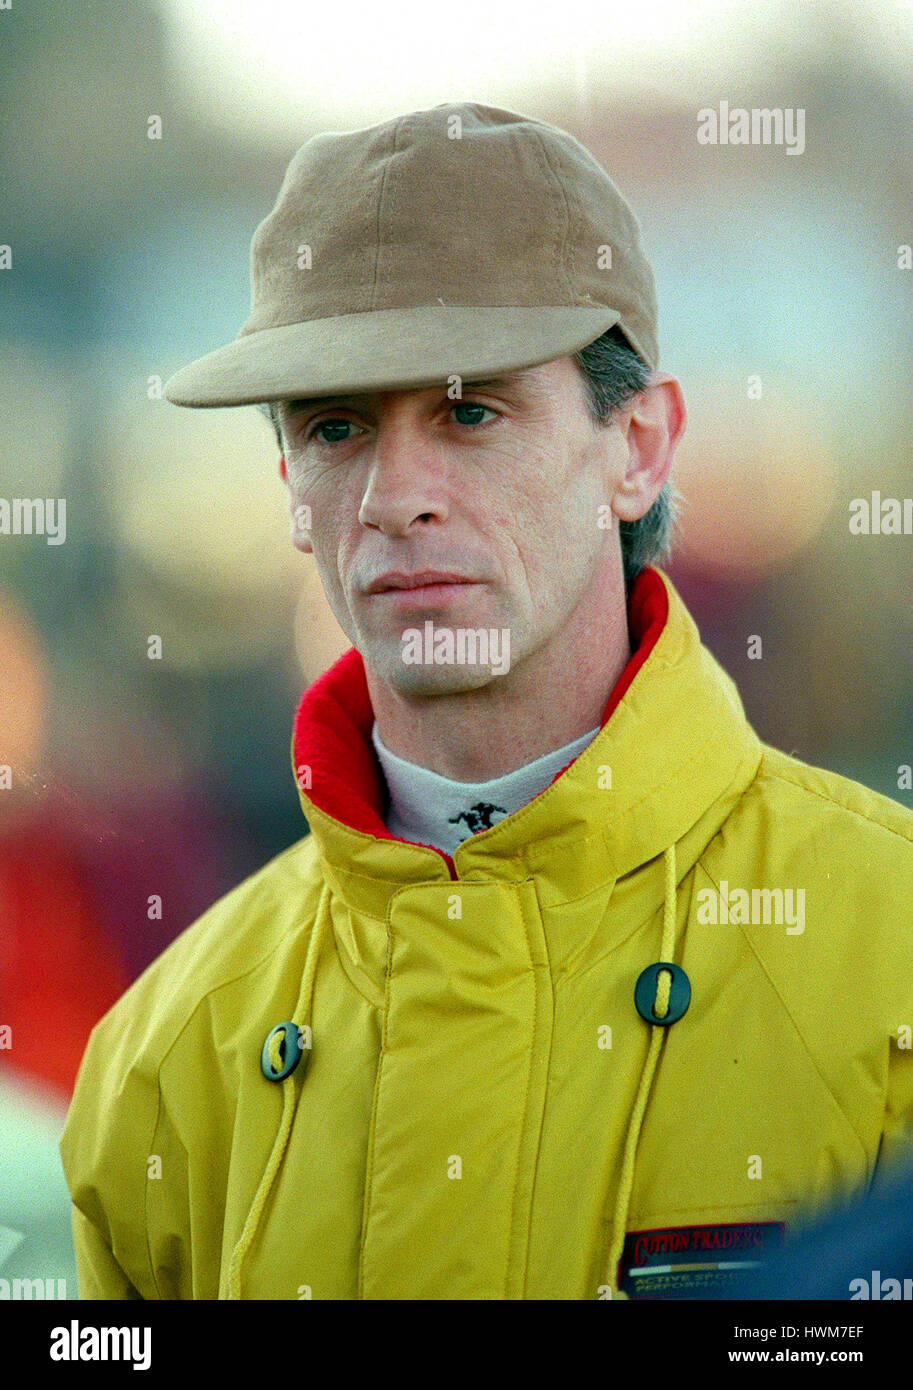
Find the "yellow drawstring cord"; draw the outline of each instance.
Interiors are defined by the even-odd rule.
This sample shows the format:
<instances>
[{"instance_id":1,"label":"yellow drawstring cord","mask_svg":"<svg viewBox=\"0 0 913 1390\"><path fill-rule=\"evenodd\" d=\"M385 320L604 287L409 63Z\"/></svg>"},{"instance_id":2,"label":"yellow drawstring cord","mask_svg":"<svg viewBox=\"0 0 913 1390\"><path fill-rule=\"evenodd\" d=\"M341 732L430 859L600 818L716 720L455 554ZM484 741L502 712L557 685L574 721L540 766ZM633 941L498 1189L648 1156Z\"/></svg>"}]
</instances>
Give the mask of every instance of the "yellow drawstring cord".
<instances>
[{"instance_id":1,"label":"yellow drawstring cord","mask_svg":"<svg viewBox=\"0 0 913 1390\"><path fill-rule=\"evenodd\" d=\"M604 1284L609 1287L609 1298L626 1300L628 1296L617 1287L618 1270L625 1239L628 1213L633 1187L635 1158L647 1102L659 1055L667 1028L661 1025L653 1025L649 1049L634 1107L630 1118L626 1137L621 1178L618 1190L613 1225L613 1234ZM674 842L664 850L665 870L664 915L660 961L673 962L676 920L676 856ZM654 1009L655 1015L661 1018L667 1014L672 981L671 971L665 970L658 973Z\"/></svg>"},{"instance_id":2,"label":"yellow drawstring cord","mask_svg":"<svg viewBox=\"0 0 913 1390\"><path fill-rule=\"evenodd\" d=\"M244 1259L251 1246L274 1179L282 1160L290 1133L301 1082L306 1074L300 1063L282 1084L284 1089L282 1118L269 1160L240 1236L233 1252L228 1275L226 1299L237 1301L241 1300L241 1270ZM300 992L293 1019L300 1028L304 1022L312 1023L314 979L324 932L324 919L322 914L318 914L308 947ZM270 1042L269 1057L277 1072L283 1064L280 1049L282 1038L277 1033Z\"/></svg>"}]
</instances>

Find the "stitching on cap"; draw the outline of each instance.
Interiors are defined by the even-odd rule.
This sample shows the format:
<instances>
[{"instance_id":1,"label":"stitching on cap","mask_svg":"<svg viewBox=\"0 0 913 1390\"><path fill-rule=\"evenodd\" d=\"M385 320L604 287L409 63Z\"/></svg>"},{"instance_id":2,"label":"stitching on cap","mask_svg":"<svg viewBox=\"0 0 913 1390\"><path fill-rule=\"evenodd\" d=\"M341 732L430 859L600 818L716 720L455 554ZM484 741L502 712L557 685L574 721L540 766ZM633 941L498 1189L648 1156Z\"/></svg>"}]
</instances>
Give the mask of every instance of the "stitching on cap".
<instances>
[{"instance_id":1,"label":"stitching on cap","mask_svg":"<svg viewBox=\"0 0 913 1390\"><path fill-rule=\"evenodd\" d=\"M578 297L575 292L568 272L566 256L566 248L569 240L571 219L568 201L562 182L551 162L545 144L539 131L532 128L532 133L554 183L561 197L565 215L563 236L560 246L555 247L555 256L557 268L565 283L569 303L574 304L578 303Z\"/></svg>"},{"instance_id":2,"label":"stitching on cap","mask_svg":"<svg viewBox=\"0 0 913 1390\"><path fill-rule=\"evenodd\" d=\"M388 160L384 168L378 200L375 227L375 260L373 277L369 297L368 312L373 311L375 307L375 302L381 246L381 213L387 181L392 161ZM392 149L390 153L395 155L397 151L397 138L401 127L405 119L404 115L398 119L394 127L392 137Z\"/></svg>"}]
</instances>

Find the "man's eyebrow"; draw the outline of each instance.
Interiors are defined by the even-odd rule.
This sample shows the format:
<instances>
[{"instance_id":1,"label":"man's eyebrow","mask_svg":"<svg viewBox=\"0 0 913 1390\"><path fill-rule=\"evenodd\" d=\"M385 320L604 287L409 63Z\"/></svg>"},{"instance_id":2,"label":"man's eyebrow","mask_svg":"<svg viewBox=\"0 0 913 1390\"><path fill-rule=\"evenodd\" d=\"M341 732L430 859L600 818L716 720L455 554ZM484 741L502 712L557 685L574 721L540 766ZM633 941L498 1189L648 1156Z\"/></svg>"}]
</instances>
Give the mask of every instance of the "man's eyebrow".
<instances>
[{"instance_id":1,"label":"man's eyebrow","mask_svg":"<svg viewBox=\"0 0 913 1390\"><path fill-rule=\"evenodd\" d=\"M534 370L529 369L505 375L482 379L464 380L461 387L468 390L517 388L527 386L534 378Z\"/></svg>"},{"instance_id":2,"label":"man's eyebrow","mask_svg":"<svg viewBox=\"0 0 913 1390\"><path fill-rule=\"evenodd\" d=\"M316 409L322 406L336 403L340 404L347 401L354 401L359 398L354 394L348 395L336 395L296 399L280 402L286 409L290 413L312 408Z\"/></svg>"},{"instance_id":3,"label":"man's eyebrow","mask_svg":"<svg viewBox=\"0 0 913 1390\"><path fill-rule=\"evenodd\" d=\"M532 377L532 371L524 370L513 374L482 379L464 380L461 384L461 389L466 390L499 389L522 386ZM290 414L309 409L318 409L324 406L356 401L361 398L357 393L343 394L295 399L282 402L286 410ZM446 388L448 384L445 380L441 385L441 389Z\"/></svg>"}]
</instances>

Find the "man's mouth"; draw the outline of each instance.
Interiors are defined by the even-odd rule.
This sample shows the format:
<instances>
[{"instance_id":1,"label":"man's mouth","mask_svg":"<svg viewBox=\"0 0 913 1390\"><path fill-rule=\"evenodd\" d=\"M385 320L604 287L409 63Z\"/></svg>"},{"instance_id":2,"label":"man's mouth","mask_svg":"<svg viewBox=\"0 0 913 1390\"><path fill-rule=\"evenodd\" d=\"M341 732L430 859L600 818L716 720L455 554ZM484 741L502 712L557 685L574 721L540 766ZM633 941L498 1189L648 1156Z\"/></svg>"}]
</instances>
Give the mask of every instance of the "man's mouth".
<instances>
[{"instance_id":1,"label":"man's mouth","mask_svg":"<svg viewBox=\"0 0 913 1390\"><path fill-rule=\"evenodd\" d=\"M409 573L393 571L380 575L368 585L365 591L368 595L407 592L417 595L433 594L471 585L479 582L459 573L430 570Z\"/></svg>"}]
</instances>

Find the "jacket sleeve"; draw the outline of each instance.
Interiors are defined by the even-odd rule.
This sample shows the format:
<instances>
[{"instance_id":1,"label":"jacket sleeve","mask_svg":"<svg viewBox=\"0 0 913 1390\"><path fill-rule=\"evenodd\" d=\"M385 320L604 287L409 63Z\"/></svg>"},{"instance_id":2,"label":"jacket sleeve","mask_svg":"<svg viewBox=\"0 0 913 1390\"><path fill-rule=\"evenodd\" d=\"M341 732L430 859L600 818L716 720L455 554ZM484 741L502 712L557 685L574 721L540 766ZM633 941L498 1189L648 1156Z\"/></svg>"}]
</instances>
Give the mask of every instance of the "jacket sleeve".
<instances>
[{"instance_id":1,"label":"jacket sleeve","mask_svg":"<svg viewBox=\"0 0 913 1390\"><path fill-rule=\"evenodd\" d=\"M911 1026L897 1028L890 1041L889 1079L887 1099L880 1147L872 1182L872 1192L877 1193L884 1192L898 1180L913 1173L913 1055Z\"/></svg>"},{"instance_id":2,"label":"jacket sleeve","mask_svg":"<svg viewBox=\"0 0 913 1390\"><path fill-rule=\"evenodd\" d=\"M116 1260L109 1246L100 1232L73 1203L72 1208L73 1237L76 1255L80 1300L141 1300L141 1294L132 1284Z\"/></svg>"},{"instance_id":3,"label":"jacket sleeve","mask_svg":"<svg viewBox=\"0 0 913 1390\"><path fill-rule=\"evenodd\" d=\"M158 1295L151 1267L146 1219L146 1175L158 1105L155 1064L146 1056L141 1028L142 1022L128 992L93 1030L81 1063L74 1092L58 1147L72 1204L72 1226L81 1299L153 1299Z\"/></svg>"}]
</instances>

